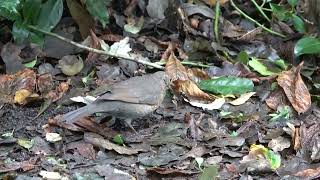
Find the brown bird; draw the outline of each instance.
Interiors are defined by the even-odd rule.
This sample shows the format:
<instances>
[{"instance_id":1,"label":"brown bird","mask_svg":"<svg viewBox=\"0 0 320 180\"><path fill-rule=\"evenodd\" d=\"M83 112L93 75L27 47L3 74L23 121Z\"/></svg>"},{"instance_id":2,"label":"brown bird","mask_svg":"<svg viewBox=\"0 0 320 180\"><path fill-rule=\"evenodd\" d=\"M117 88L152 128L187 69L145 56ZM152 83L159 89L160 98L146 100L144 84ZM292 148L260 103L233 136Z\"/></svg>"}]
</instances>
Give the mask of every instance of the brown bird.
<instances>
[{"instance_id":1,"label":"brown bird","mask_svg":"<svg viewBox=\"0 0 320 180\"><path fill-rule=\"evenodd\" d=\"M167 89L167 77L164 71L160 71L153 74L149 74L147 75L134 77L116 84L111 87L110 91L104 94L92 103L78 109L65 114L62 117L64 121L68 123L72 123L76 121L82 117L91 115L95 113L106 113L112 116L122 119L126 120L126 122L130 123L132 119L139 118L147 115L151 113L159 107L163 100ZM128 125L132 128L131 124Z\"/></svg>"}]
</instances>

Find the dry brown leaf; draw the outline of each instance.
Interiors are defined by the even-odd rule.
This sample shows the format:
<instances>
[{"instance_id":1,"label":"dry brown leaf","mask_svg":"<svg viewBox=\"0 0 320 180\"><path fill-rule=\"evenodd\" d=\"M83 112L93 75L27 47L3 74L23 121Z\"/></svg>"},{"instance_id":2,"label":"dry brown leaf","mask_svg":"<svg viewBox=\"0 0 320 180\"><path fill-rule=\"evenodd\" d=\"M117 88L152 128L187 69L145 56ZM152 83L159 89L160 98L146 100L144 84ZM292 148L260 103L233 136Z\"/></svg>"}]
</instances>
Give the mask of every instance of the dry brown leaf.
<instances>
[{"instance_id":1,"label":"dry brown leaf","mask_svg":"<svg viewBox=\"0 0 320 180\"><path fill-rule=\"evenodd\" d=\"M38 89L40 92L41 93L46 93L53 89L54 84L53 82L53 78L51 74L42 74L44 75L40 75L37 80L37 85Z\"/></svg>"},{"instance_id":2,"label":"dry brown leaf","mask_svg":"<svg viewBox=\"0 0 320 180\"><path fill-rule=\"evenodd\" d=\"M167 61L165 69L166 72L169 76L171 80L171 81L180 80L189 80L189 78L187 70L176 57L172 52L170 56Z\"/></svg>"},{"instance_id":3,"label":"dry brown leaf","mask_svg":"<svg viewBox=\"0 0 320 180\"><path fill-rule=\"evenodd\" d=\"M295 174L294 175L296 176L308 178L306 177L318 177L320 174L320 167L319 167L315 169L307 169L300 171Z\"/></svg>"},{"instance_id":4,"label":"dry brown leaf","mask_svg":"<svg viewBox=\"0 0 320 180\"><path fill-rule=\"evenodd\" d=\"M188 98L188 100L192 100L205 101L209 101L214 100L208 94L199 89L197 85L193 82L189 80L174 80L172 84L172 88L175 92Z\"/></svg>"},{"instance_id":5,"label":"dry brown leaf","mask_svg":"<svg viewBox=\"0 0 320 180\"><path fill-rule=\"evenodd\" d=\"M311 97L306 85L305 84L302 79L300 73L300 71L303 65L303 62L296 67L293 67L292 69L288 71L284 71L278 76L277 80L278 84L282 87L286 95L293 107L299 114L302 113L306 112L311 106Z\"/></svg>"},{"instance_id":6,"label":"dry brown leaf","mask_svg":"<svg viewBox=\"0 0 320 180\"><path fill-rule=\"evenodd\" d=\"M218 0L204 0L205 3L212 7L216 5L217 1ZM222 5L223 7L223 5L229 1L230 0L219 0L221 6Z\"/></svg>"},{"instance_id":7,"label":"dry brown leaf","mask_svg":"<svg viewBox=\"0 0 320 180\"><path fill-rule=\"evenodd\" d=\"M73 19L75 20L79 27L79 30L83 39L85 39L89 34L90 28L92 28L94 24L94 21L91 16L81 4L76 1L78 0L66 0L69 11Z\"/></svg>"},{"instance_id":8,"label":"dry brown leaf","mask_svg":"<svg viewBox=\"0 0 320 180\"><path fill-rule=\"evenodd\" d=\"M60 99L65 93L69 88L69 83L67 82L61 82L56 88L56 89L49 92L46 96L46 98L51 100L51 102L54 102Z\"/></svg>"},{"instance_id":9,"label":"dry brown leaf","mask_svg":"<svg viewBox=\"0 0 320 180\"><path fill-rule=\"evenodd\" d=\"M187 70L189 78L190 78L195 82L199 82L201 80L205 80L210 79L210 78L207 72L203 71L202 69L196 68L187 68Z\"/></svg>"},{"instance_id":10,"label":"dry brown leaf","mask_svg":"<svg viewBox=\"0 0 320 180\"><path fill-rule=\"evenodd\" d=\"M276 89L278 90L273 91L268 97L265 101L269 108L273 109L274 110L278 110L276 109L280 106L287 106L285 105L289 106L290 104L285 96L285 95L282 89Z\"/></svg>"}]
</instances>

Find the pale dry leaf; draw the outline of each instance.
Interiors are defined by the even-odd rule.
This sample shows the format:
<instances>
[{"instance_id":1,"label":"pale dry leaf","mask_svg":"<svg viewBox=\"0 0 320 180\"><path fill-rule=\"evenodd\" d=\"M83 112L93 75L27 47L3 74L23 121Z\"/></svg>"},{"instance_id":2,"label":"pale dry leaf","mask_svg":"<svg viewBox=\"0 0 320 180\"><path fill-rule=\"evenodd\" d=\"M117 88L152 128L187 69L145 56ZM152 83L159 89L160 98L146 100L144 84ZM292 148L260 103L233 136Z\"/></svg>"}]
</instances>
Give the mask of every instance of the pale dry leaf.
<instances>
[{"instance_id":1,"label":"pale dry leaf","mask_svg":"<svg viewBox=\"0 0 320 180\"><path fill-rule=\"evenodd\" d=\"M229 103L236 106L243 104L247 101L255 94L257 93L253 92L249 92L244 94L243 94L238 98L230 102Z\"/></svg>"},{"instance_id":2,"label":"pale dry leaf","mask_svg":"<svg viewBox=\"0 0 320 180\"><path fill-rule=\"evenodd\" d=\"M294 67L288 71L284 71L278 76L277 80L278 84L282 87L286 95L293 107L299 114L302 113L306 112L311 106L311 97L307 87L303 81L300 74L300 71L303 65L303 62L296 67Z\"/></svg>"}]
</instances>

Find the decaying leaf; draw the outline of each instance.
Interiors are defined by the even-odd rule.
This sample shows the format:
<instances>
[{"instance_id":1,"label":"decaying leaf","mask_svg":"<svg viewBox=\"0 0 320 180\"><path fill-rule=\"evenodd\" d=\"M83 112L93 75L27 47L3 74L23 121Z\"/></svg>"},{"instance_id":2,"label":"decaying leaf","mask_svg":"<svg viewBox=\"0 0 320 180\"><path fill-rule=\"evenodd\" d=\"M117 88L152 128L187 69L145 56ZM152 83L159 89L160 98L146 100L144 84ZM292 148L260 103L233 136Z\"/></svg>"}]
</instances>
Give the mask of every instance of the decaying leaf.
<instances>
[{"instance_id":1,"label":"decaying leaf","mask_svg":"<svg viewBox=\"0 0 320 180\"><path fill-rule=\"evenodd\" d=\"M282 87L286 95L293 107L299 114L302 113L306 112L311 106L311 97L307 87L303 81L300 74L300 71L303 65L303 62L296 67L293 67L292 69L288 71L284 71L280 74L279 75L277 79L278 84Z\"/></svg>"},{"instance_id":2,"label":"decaying leaf","mask_svg":"<svg viewBox=\"0 0 320 180\"><path fill-rule=\"evenodd\" d=\"M280 89L276 89L278 90L273 91L265 101L269 108L274 109L272 110L277 110L279 106L284 106L289 105L289 103L286 97L285 96L284 92Z\"/></svg>"},{"instance_id":3,"label":"decaying leaf","mask_svg":"<svg viewBox=\"0 0 320 180\"><path fill-rule=\"evenodd\" d=\"M39 95L31 92L32 91L30 91L26 89L22 89L15 92L14 100L14 103L17 103L21 105L25 105L26 104L32 100L38 99L39 97Z\"/></svg>"},{"instance_id":4,"label":"decaying leaf","mask_svg":"<svg viewBox=\"0 0 320 180\"><path fill-rule=\"evenodd\" d=\"M250 99L250 97L251 97L255 94L257 93L253 92L250 92L248 93L247 93L240 95L240 97L230 102L229 103L236 106L236 105L240 105L245 103L246 101Z\"/></svg>"},{"instance_id":5,"label":"decaying leaf","mask_svg":"<svg viewBox=\"0 0 320 180\"><path fill-rule=\"evenodd\" d=\"M193 82L189 80L176 80L172 82L172 89L180 94L181 94L186 97L190 100L193 100L208 101L213 99L206 93L199 89L197 85Z\"/></svg>"},{"instance_id":6,"label":"decaying leaf","mask_svg":"<svg viewBox=\"0 0 320 180\"><path fill-rule=\"evenodd\" d=\"M180 80L189 80L189 78L187 70L175 56L172 52L166 64L165 70L169 76L171 80L171 81Z\"/></svg>"}]
</instances>

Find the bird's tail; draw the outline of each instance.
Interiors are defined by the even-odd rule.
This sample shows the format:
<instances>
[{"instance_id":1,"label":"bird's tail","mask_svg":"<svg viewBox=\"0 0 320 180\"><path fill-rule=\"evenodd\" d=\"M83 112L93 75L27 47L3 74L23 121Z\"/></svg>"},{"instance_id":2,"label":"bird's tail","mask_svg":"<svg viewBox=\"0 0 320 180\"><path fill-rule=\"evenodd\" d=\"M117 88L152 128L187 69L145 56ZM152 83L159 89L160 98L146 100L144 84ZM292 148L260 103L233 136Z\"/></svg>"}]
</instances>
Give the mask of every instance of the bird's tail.
<instances>
[{"instance_id":1,"label":"bird's tail","mask_svg":"<svg viewBox=\"0 0 320 180\"><path fill-rule=\"evenodd\" d=\"M81 118L89 115L93 113L92 112L93 108L89 105L82 107L73 111L67 113L62 116L63 120L67 123L71 124L75 122L79 119Z\"/></svg>"}]
</instances>

